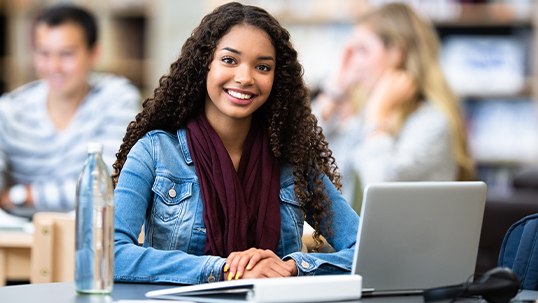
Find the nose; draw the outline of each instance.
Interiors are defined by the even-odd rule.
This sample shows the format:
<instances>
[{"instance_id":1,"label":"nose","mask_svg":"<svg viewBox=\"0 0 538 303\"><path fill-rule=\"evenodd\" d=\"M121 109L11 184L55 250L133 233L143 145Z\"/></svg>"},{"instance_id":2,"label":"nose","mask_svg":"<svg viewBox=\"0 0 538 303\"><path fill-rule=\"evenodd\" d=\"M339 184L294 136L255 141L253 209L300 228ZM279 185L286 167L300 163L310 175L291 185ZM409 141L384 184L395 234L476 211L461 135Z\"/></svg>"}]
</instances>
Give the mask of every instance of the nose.
<instances>
[{"instance_id":1,"label":"nose","mask_svg":"<svg viewBox=\"0 0 538 303\"><path fill-rule=\"evenodd\" d=\"M252 72L251 68L247 65L240 65L237 69L236 76L235 74L234 81L237 83L241 84L242 86L246 86L253 85L254 83L254 79L252 75Z\"/></svg>"},{"instance_id":2,"label":"nose","mask_svg":"<svg viewBox=\"0 0 538 303\"><path fill-rule=\"evenodd\" d=\"M61 60L60 56L55 55L51 55L49 59L49 71L52 72L60 72L61 70Z\"/></svg>"}]
</instances>

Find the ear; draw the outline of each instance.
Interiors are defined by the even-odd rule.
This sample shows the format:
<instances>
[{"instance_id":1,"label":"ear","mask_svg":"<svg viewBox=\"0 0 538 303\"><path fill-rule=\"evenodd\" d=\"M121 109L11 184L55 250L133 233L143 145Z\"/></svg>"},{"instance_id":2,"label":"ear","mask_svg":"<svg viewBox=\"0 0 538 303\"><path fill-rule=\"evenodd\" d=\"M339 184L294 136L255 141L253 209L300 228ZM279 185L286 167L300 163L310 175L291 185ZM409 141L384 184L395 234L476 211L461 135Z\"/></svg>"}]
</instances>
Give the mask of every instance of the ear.
<instances>
[{"instance_id":1,"label":"ear","mask_svg":"<svg viewBox=\"0 0 538 303\"><path fill-rule=\"evenodd\" d=\"M95 67L97 64L101 56L101 53L102 49L100 44L98 43L100 42L95 42L95 44L90 48L90 52L92 67Z\"/></svg>"}]
</instances>

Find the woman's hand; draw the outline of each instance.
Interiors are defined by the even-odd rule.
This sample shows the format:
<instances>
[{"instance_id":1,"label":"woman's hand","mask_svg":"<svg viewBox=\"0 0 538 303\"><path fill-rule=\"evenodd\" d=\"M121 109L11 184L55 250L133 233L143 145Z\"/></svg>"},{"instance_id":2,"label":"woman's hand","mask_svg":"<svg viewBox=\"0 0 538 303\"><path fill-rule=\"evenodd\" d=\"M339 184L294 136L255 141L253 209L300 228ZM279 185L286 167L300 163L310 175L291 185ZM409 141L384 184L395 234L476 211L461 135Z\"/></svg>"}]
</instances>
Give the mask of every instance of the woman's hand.
<instances>
[{"instance_id":1,"label":"woman's hand","mask_svg":"<svg viewBox=\"0 0 538 303\"><path fill-rule=\"evenodd\" d=\"M375 86L369 98L366 106L367 120L366 122L372 124L389 124L394 122L395 114L403 105L410 101L417 91L417 87L416 82L413 76L406 72L401 70L389 70L383 74L381 78Z\"/></svg>"},{"instance_id":2,"label":"woman's hand","mask_svg":"<svg viewBox=\"0 0 538 303\"><path fill-rule=\"evenodd\" d=\"M239 279L263 278L273 278L284 277L297 276L297 269L295 263L293 259L287 261L283 261L280 259L268 258L260 261L251 269L245 271Z\"/></svg>"},{"instance_id":3,"label":"woman's hand","mask_svg":"<svg viewBox=\"0 0 538 303\"><path fill-rule=\"evenodd\" d=\"M321 92L316 99L316 101L319 105L321 110L320 113L323 121L327 121L334 115L336 111L340 112L342 115L341 119L345 119L352 114L352 106L348 99L347 95L351 87L358 81L356 72L352 64L354 48L354 41L350 40L344 45L344 47L342 55L337 64L337 68L333 72L322 87Z\"/></svg>"},{"instance_id":4,"label":"woman's hand","mask_svg":"<svg viewBox=\"0 0 538 303\"><path fill-rule=\"evenodd\" d=\"M356 51L357 47L357 41L352 37L345 42L343 48L343 52L336 65L336 69L331 73L324 85L324 89L327 89L334 93L343 94L344 96L348 93L350 89L358 83L361 76L360 68L356 65L362 61L357 61Z\"/></svg>"},{"instance_id":5,"label":"woman's hand","mask_svg":"<svg viewBox=\"0 0 538 303\"><path fill-rule=\"evenodd\" d=\"M356 84L358 80L358 74L355 67L353 63L354 53L356 46L356 41L349 39L344 45L343 52L341 57L337 65L337 68L334 72L329 78L325 86L331 89L340 93L344 94L348 92L350 88Z\"/></svg>"},{"instance_id":6,"label":"woman's hand","mask_svg":"<svg viewBox=\"0 0 538 303\"><path fill-rule=\"evenodd\" d=\"M284 262L275 254L270 250L252 248L245 251L231 253L226 262L224 269L225 274L224 276L226 280L245 278L259 278L282 277L290 276L294 274L297 275L297 271L295 261L291 260Z\"/></svg>"}]
</instances>

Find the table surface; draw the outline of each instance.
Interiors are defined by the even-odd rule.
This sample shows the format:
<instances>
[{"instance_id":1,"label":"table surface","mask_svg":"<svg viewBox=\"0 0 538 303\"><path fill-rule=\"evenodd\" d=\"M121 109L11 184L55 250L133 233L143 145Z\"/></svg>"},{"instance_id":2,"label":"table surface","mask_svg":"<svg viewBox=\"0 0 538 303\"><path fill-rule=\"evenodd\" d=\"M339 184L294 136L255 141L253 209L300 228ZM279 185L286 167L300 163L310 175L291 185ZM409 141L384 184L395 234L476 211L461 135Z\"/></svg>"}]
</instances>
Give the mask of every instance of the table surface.
<instances>
[{"instance_id":1,"label":"table surface","mask_svg":"<svg viewBox=\"0 0 538 303\"><path fill-rule=\"evenodd\" d=\"M123 283L115 283L113 290L110 296L89 295L77 295L75 291L75 286L72 281L67 283L31 284L23 285L0 287L0 298L2 303L24 303L29 302L52 303L111 303L120 300L146 300L144 294L149 291L172 287L174 285L145 284ZM423 303L423 298L419 295L413 295L409 296L392 296L364 298L356 301L345 301L349 303L357 302L376 303L390 303L394 302L413 303ZM538 291L525 291L518 295L519 299L538 299ZM485 302L484 300L458 300L459 303L466 302ZM156 302L168 302L165 300L153 301Z\"/></svg>"},{"instance_id":2,"label":"table surface","mask_svg":"<svg viewBox=\"0 0 538 303\"><path fill-rule=\"evenodd\" d=\"M118 300L146 300L144 294L149 291L172 287L174 285L145 284L123 283L115 283L113 290L110 296L89 295L78 295L75 291L75 286L73 282L66 283L32 284L1 287L0 290L1 303L19 303L23 302L58 303L111 303ZM403 297L388 297L366 298L356 302L382 303L399 302L407 302L411 303L418 302L423 302L422 296L405 296ZM157 302L168 302L165 300L160 300Z\"/></svg>"}]
</instances>

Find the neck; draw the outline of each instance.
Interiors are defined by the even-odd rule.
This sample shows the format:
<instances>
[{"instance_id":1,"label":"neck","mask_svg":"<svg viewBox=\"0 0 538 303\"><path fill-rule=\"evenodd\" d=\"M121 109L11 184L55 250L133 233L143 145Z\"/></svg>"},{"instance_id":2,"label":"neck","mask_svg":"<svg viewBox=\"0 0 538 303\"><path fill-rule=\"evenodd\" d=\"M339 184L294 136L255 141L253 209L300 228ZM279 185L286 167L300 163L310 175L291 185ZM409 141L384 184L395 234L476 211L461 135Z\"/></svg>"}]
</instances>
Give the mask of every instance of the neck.
<instances>
[{"instance_id":1,"label":"neck","mask_svg":"<svg viewBox=\"0 0 538 303\"><path fill-rule=\"evenodd\" d=\"M206 112L207 120L217 133L227 151L231 158L235 168L237 171L241 157L245 140L250 130L252 116L244 119L219 119L210 115Z\"/></svg>"},{"instance_id":2,"label":"neck","mask_svg":"<svg viewBox=\"0 0 538 303\"><path fill-rule=\"evenodd\" d=\"M77 90L72 94L63 94L50 91L47 97L47 106L50 118L58 129L65 129L68 125L75 113L77 109L83 100L86 96L89 89L87 84L85 86Z\"/></svg>"},{"instance_id":3,"label":"neck","mask_svg":"<svg viewBox=\"0 0 538 303\"><path fill-rule=\"evenodd\" d=\"M239 121L234 121L237 122L232 124L228 123L227 124L219 123L213 123L209 118L208 120L211 125L215 130L223 143L229 154L235 154L239 153L239 156L242 152L244 143L250 129L251 122L251 118Z\"/></svg>"}]
</instances>

